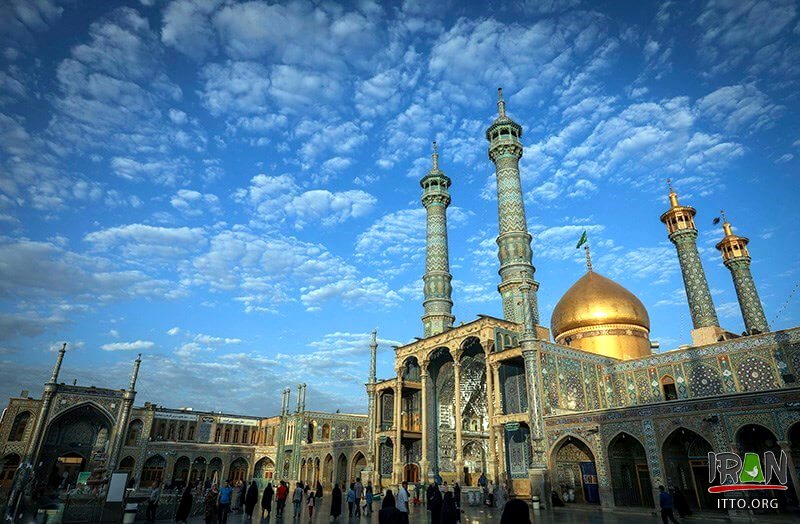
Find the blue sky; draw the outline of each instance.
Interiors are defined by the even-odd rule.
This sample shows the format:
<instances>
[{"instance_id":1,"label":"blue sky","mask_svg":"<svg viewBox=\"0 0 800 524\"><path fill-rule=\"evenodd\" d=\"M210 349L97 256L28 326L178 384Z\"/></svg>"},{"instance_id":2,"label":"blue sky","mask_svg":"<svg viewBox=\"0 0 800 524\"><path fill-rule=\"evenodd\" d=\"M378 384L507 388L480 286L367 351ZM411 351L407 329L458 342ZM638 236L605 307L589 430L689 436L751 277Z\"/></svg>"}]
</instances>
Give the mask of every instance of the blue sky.
<instances>
[{"instance_id":1,"label":"blue sky","mask_svg":"<svg viewBox=\"0 0 800 524\"><path fill-rule=\"evenodd\" d=\"M583 230L589 231L595 269L636 293L649 308L653 337L667 349L689 342L691 325L676 257L658 217L667 207L665 178L672 178L683 202L698 208L699 246L722 325L735 333L743 330L731 279L714 247L722 232L711 221L723 207L739 233L750 237L754 275L772 328L795 327L800 319L798 295L783 307L800 277L797 224L800 66L800 10L794 1L617 2L599 3L585 1L332 3L200 0L104 2L5 0L0 15L0 396L41 389L61 340L71 343L62 379L123 388L137 351L144 353L138 401L266 415L278 412L281 388L307 382L309 409L365 410L369 331L380 329L379 376L392 374L392 346L421 335L421 277L424 266L424 220L418 181L430 167L430 141L440 141L441 167L453 181L449 225L456 323L482 313L499 316L496 201L484 130L496 114L496 86L503 85L510 115L524 127L522 173L543 320L586 267L575 243Z\"/></svg>"}]
</instances>

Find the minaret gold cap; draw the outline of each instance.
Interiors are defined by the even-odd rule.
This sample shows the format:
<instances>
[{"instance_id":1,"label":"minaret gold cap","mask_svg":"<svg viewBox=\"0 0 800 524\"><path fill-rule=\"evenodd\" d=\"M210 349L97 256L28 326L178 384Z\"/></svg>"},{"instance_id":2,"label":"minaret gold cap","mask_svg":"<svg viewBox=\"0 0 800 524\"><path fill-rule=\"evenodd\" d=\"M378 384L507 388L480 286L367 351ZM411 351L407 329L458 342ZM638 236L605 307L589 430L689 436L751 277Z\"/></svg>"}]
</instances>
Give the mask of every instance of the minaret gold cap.
<instances>
[{"instance_id":1,"label":"minaret gold cap","mask_svg":"<svg viewBox=\"0 0 800 524\"><path fill-rule=\"evenodd\" d=\"M671 183L671 179L667 179L667 182L669 190L669 198L671 207L674 208L679 207L679 204L677 195L674 190Z\"/></svg>"},{"instance_id":2,"label":"minaret gold cap","mask_svg":"<svg viewBox=\"0 0 800 524\"><path fill-rule=\"evenodd\" d=\"M677 231L686 230L690 230L697 231L693 219L697 211L693 207L680 205L677 194L674 190L670 179L667 180L669 191L670 209L661 215L660 219L666 226L670 235Z\"/></svg>"},{"instance_id":3,"label":"minaret gold cap","mask_svg":"<svg viewBox=\"0 0 800 524\"><path fill-rule=\"evenodd\" d=\"M727 219L724 210L721 210L722 222L722 226L725 236L715 247L722 253L723 263L731 259L750 256L747 247L750 239L736 235L732 232L732 226Z\"/></svg>"}]
</instances>

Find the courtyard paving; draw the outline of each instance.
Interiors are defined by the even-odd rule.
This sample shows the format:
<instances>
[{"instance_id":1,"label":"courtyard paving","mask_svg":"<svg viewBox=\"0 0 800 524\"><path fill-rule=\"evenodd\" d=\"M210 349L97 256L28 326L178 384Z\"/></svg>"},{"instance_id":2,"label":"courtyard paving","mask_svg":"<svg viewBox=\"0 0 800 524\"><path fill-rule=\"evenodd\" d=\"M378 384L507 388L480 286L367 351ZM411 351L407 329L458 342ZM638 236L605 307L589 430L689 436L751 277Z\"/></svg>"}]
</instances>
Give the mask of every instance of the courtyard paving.
<instances>
[{"instance_id":1,"label":"courtyard paving","mask_svg":"<svg viewBox=\"0 0 800 524\"><path fill-rule=\"evenodd\" d=\"M577 507L567 507L549 511L531 511L531 522L545 524L568 524L579 523L602 524L634 524L650 522L654 523L661 522L660 515L643 511L639 512L602 512L596 509ZM774 516L764 515L743 516L733 521L721 514L697 514L678 522L695 523L755 522L759 524L786 524L800 521L797 516L787 515ZM283 518L261 519L255 515L251 524L291 524L297 522L304 524L330 524L329 499L327 504L322 503L321 511L316 511L311 521L305 511L299 519L293 519L292 507L288 507ZM464 508L461 524L499 523L501 515L500 510L478 507ZM377 511L371 517L349 518L346 513L337 520L339 524L378 524ZM424 507L412 507L409 517L410 524L425 524L429 522L428 514ZM227 524L248 524L243 514L231 514ZM190 524L204 524L203 517L195 517L189 520Z\"/></svg>"}]
</instances>

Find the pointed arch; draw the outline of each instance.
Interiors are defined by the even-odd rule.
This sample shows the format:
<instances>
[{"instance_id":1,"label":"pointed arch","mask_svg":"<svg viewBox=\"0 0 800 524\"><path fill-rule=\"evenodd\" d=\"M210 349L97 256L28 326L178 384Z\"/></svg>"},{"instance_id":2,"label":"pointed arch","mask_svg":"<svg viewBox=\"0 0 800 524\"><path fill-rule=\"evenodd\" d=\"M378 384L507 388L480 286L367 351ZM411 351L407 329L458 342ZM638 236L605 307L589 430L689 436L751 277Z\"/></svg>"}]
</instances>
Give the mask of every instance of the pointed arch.
<instances>
[{"instance_id":1,"label":"pointed arch","mask_svg":"<svg viewBox=\"0 0 800 524\"><path fill-rule=\"evenodd\" d=\"M363 452L359 450L355 452L351 460L351 477L361 477L361 471L367 467L367 463L366 458Z\"/></svg>"},{"instance_id":2,"label":"pointed arch","mask_svg":"<svg viewBox=\"0 0 800 524\"><path fill-rule=\"evenodd\" d=\"M645 449L641 441L625 431L621 431L609 442L607 454L615 505L620 506L638 506L653 507L653 492Z\"/></svg>"}]
</instances>

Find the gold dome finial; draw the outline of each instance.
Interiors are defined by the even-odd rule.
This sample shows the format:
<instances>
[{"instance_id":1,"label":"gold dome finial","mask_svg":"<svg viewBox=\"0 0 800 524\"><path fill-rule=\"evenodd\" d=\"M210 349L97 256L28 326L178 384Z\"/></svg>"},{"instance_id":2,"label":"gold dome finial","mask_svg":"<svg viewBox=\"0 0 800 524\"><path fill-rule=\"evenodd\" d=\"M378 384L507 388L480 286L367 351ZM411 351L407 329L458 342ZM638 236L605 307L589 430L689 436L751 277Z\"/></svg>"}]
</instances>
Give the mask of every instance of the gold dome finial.
<instances>
[{"instance_id":1,"label":"gold dome finial","mask_svg":"<svg viewBox=\"0 0 800 524\"><path fill-rule=\"evenodd\" d=\"M590 248L588 243L587 242L584 246L586 261L587 268L588 272L592 272L593 271L591 258Z\"/></svg>"},{"instance_id":2,"label":"gold dome finial","mask_svg":"<svg viewBox=\"0 0 800 524\"><path fill-rule=\"evenodd\" d=\"M667 183L669 190L669 194L670 204L672 208L679 207L679 206L677 194L675 192L671 183L671 179L667 178Z\"/></svg>"},{"instance_id":3,"label":"gold dome finial","mask_svg":"<svg viewBox=\"0 0 800 524\"><path fill-rule=\"evenodd\" d=\"M720 210L721 215L722 219L722 224L723 230L726 236L732 236L733 234L731 225L728 221L726 216L724 210Z\"/></svg>"}]
</instances>

